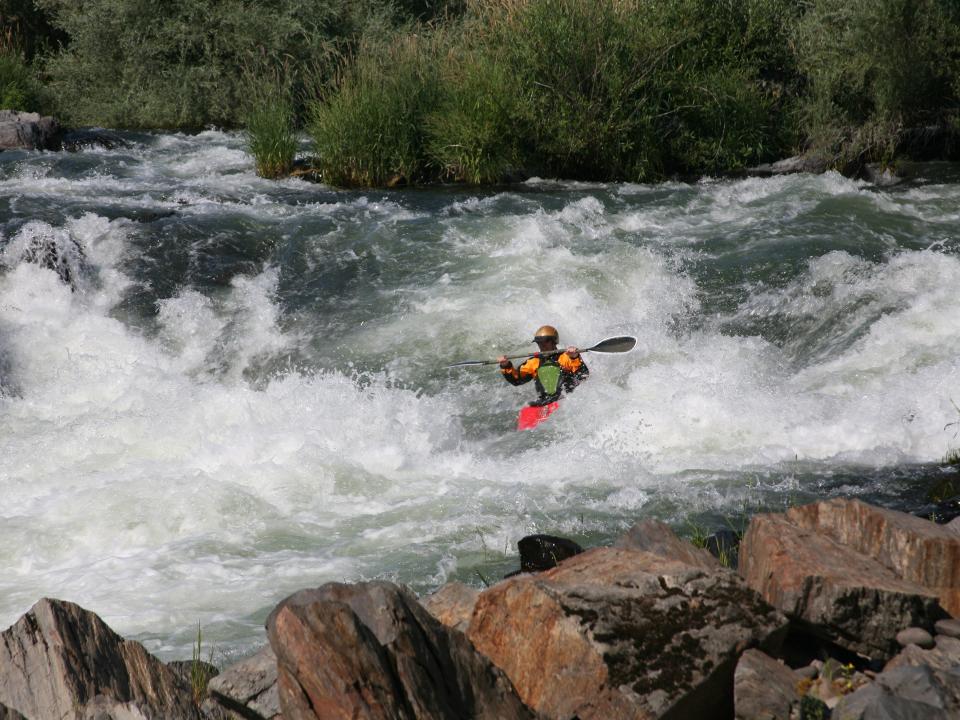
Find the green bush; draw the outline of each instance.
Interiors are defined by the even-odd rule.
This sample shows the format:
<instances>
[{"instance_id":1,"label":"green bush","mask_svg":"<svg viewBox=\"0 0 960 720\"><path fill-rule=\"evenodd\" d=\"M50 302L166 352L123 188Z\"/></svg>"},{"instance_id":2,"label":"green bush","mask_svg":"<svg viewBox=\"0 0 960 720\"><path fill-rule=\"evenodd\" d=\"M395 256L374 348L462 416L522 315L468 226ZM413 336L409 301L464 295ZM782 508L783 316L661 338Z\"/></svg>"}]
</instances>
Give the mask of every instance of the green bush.
<instances>
[{"instance_id":1,"label":"green bush","mask_svg":"<svg viewBox=\"0 0 960 720\"><path fill-rule=\"evenodd\" d=\"M386 0L175 0L159 3L144 0L34 0L69 41L63 51L47 59L46 70L70 122L121 127L178 128L201 127L212 124L230 127L240 123L245 89L243 69L253 64L282 65L285 59L294 58L305 68L322 61L331 51L331 45L357 35L367 19L390 12Z\"/></svg>"},{"instance_id":2,"label":"green bush","mask_svg":"<svg viewBox=\"0 0 960 720\"><path fill-rule=\"evenodd\" d=\"M927 125L955 124L960 96L960 5L953 0L816 0L803 17L795 32L799 66L810 82L810 90L803 107L804 126L814 146L833 154L838 166L858 161L889 160L896 154L902 130Z\"/></svg>"},{"instance_id":3,"label":"green bush","mask_svg":"<svg viewBox=\"0 0 960 720\"><path fill-rule=\"evenodd\" d=\"M9 48L0 48L0 109L48 113L50 108L44 91L34 72L25 61L22 55Z\"/></svg>"}]
</instances>

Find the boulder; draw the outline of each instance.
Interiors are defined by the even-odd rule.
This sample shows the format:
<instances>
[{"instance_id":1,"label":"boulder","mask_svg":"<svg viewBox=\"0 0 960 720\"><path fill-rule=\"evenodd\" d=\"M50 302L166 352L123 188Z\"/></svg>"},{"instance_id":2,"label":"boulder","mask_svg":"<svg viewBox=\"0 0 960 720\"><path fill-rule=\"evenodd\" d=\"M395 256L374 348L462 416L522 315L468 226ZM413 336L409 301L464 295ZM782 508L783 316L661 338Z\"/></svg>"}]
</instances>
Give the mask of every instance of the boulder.
<instances>
[{"instance_id":1,"label":"boulder","mask_svg":"<svg viewBox=\"0 0 960 720\"><path fill-rule=\"evenodd\" d=\"M881 673L871 685L864 687L841 699L835 708L832 716L846 720L883 720L889 718L900 720L946 720L960 717L960 668L945 670L919 666L915 667L903 667Z\"/></svg>"},{"instance_id":2,"label":"boulder","mask_svg":"<svg viewBox=\"0 0 960 720\"><path fill-rule=\"evenodd\" d=\"M36 113L30 113L7 110L0 110L0 151L7 150L52 150L59 149L59 137L60 129L56 120L51 117L44 117Z\"/></svg>"},{"instance_id":3,"label":"boulder","mask_svg":"<svg viewBox=\"0 0 960 720\"><path fill-rule=\"evenodd\" d=\"M522 572L536 572L556 567L561 561L583 552L582 547L569 539L547 535L540 534L522 537L518 542L518 548L520 556Z\"/></svg>"},{"instance_id":4,"label":"boulder","mask_svg":"<svg viewBox=\"0 0 960 720\"><path fill-rule=\"evenodd\" d=\"M431 615L446 626L466 633L480 590L458 582L453 582L445 585L432 594L421 599L421 603Z\"/></svg>"},{"instance_id":5,"label":"boulder","mask_svg":"<svg viewBox=\"0 0 960 720\"><path fill-rule=\"evenodd\" d=\"M268 645L252 656L229 667L210 681L207 690L207 698L201 707L207 715L215 716L218 711L221 717L240 720L281 720L279 692L277 682L277 659L272 649Z\"/></svg>"},{"instance_id":6,"label":"boulder","mask_svg":"<svg viewBox=\"0 0 960 720\"><path fill-rule=\"evenodd\" d=\"M698 548L689 542L680 538L664 523L650 518L637 523L625 534L614 542L614 548L630 550L644 551L663 558L679 562L706 570L714 570L720 567L718 560L706 549Z\"/></svg>"},{"instance_id":7,"label":"boulder","mask_svg":"<svg viewBox=\"0 0 960 720\"><path fill-rule=\"evenodd\" d=\"M546 717L560 719L720 717L733 714L732 689L735 664L743 650L755 646L775 652L787 628L787 620L750 590L734 572L721 568L707 570L643 551L596 547L540 574L517 576L480 593L467 634L478 650L506 672L523 701Z\"/></svg>"},{"instance_id":8,"label":"boulder","mask_svg":"<svg viewBox=\"0 0 960 720\"><path fill-rule=\"evenodd\" d=\"M129 147L130 143L114 132L94 127L96 128L84 128L72 130L64 133L61 138L61 149L70 152L76 152L92 148L112 149Z\"/></svg>"},{"instance_id":9,"label":"boulder","mask_svg":"<svg viewBox=\"0 0 960 720\"><path fill-rule=\"evenodd\" d=\"M829 537L792 522L794 516L764 513L753 517L741 547L740 572L752 588L814 635L848 650L881 660L889 660L898 650L894 636L900 629L916 626L932 629L934 622L944 616L936 593L900 578L885 566Z\"/></svg>"},{"instance_id":10,"label":"boulder","mask_svg":"<svg viewBox=\"0 0 960 720\"><path fill-rule=\"evenodd\" d=\"M734 703L736 720L789 720L791 708L799 702L800 698L796 690L797 678L793 671L782 663L757 650L751 649L743 653L737 664L734 677Z\"/></svg>"},{"instance_id":11,"label":"boulder","mask_svg":"<svg viewBox=\"0 0 960 720\"><path fill-rule=\"evenodd\" d=\"M29 720L24 716L18 712L9 708L1 703L0 704L0 720Z\"/></svg>"},{"instance_id":12,"label":"boulder","mask_svg":"<svg viewBox=\"0 0 960 720\"><path fill-rule=\"evenodd\" d=\"M440 719L473 718L480 720L532 719L536 715L523 705L506 676L475 650L463 633L449 629L432 617L408 590L384 581L349 585L331 583L314 590L303 590L286 599L272 612L267 622L269 639L278 661L278 685L283 718L290 720L326 718Z\"/></svg>"},{"instance_id":13,"label":"boulder","mask_svg":"<svg viewBox=\"0 0 960 720\"><path fill-rule=\"evenodd\" d=\"M909 645L915 645L923 649L930 649L934 647L934 637L923 628L910 627L900 631L896 634L895 638L897 642L901 647L905 647Z\"/></svg>"},{"instance_id":14,"label":"boulder","mask_svg":"<svg viewBox=\"0 0 960 720\"><path fill-rule=\"evenodd\" d=\"M43 598L0 636L0 704L31 719L86 720L96 717L100 720L199 720L200 713L193 703L191 689L168 667L148 653L141 644L125 640L110 629L97 615L69 602Z\"/></svg>"},{"instance_id":15,"label":"boulder","mask_svg":"<svg viewBox=\"0 0 960 720\"><path fill-rule=\"evenodd\" d=\"M873 506L857 500L833 499L787 510L787 516L791 523L830 538L881 563L900 578L924 587L937 594L944 609L952 615L960 615L960 535L947 527L908 514Z\"/></svg>"},{"instance_id":16,"label":"boulder","mask_svg":"<svg viewBox=\"0 0 960 720\"><path fill-rule=\"evenodd\" d=\"M960 665L960 639L942 635L938 635L935 639L935 647L928 649L924 649L916 645L909 645L887 663L884 668L885 672L894 669L907 666L927 666L938 669L949 669Z\"/></svg>"}]
</instances>

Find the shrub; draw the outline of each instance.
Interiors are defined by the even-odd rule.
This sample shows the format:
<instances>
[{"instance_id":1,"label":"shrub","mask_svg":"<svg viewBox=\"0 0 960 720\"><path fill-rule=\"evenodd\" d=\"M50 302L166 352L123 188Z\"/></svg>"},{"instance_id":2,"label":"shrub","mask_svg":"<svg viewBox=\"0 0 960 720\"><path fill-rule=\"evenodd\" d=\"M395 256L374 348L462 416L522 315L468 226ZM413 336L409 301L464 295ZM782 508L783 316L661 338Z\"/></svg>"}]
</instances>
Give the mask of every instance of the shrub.
<instances>
[{"instance_id":1,"label":"shrub","mask_svg":"<svg viewBox=\"0 0 960 720\"><path fill-rule=\"evenodd\" d=\"M202 127L210 124L234 126L240 123L245 89L243 69L256 61L276 66L292 56L307 67L329 52L331 43L356 35L367 18L388 12L386 0L351 1L347 0L170 0L161 4L144 0L34 0L69 41L63 51L47 60L46 71L71 123L129 127L169 128Z\"/></svg>"},{"instance_id":2,"label":"shrub","mask_svg":"<svg viewBox=\"0 0 960 720\"><path fill-rule=\"evenodd\" d=\"M6 36L0 39L0 109L34 112L50 112L50 103L46 93L33 70L27 62L12 33L8 32Z\"/></svg>"},{"instance_id":3,"label":"shrub","mask_svg":"<svg viewBox=\"0 0 960 720\"><path fill-rule=\"evenodd\" d=\"M925 125L955 123L960 95L960 6L952 0L816 0L797 26L796 37L799 65L810 81L810 92L803 106L803 122L814 146L833 153L838 166L862 160L890 160L896 151L903 129Z\"/></svg>"}]
</instances>

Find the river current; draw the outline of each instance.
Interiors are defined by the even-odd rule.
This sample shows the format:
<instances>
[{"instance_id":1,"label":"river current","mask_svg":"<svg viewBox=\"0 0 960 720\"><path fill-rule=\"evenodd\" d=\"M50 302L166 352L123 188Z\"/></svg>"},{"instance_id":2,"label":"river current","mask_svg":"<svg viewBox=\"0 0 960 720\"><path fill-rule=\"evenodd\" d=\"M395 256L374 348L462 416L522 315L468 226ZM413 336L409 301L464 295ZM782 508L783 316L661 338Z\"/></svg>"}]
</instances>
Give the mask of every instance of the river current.
<instances>
[{"instance_id":1,"label":"river current","mask_svg":"<svg viewBox=\"0 0 960 720\"><path fill-rule=\"evenodd\" d=\"M586 546L607 543L640 518L659 518L685 534L695 527L740 529L750 514L841 494L914 511L927 485L951 473L940 460L957 446L960 396L960 170L931 164L910 181L884 189L833 174L650 185L565 183L539 179L505 187L344 192L296 179L273 182L257 178L239 135L210 131L198 135L128 134L126 148L78 153L0 153L0 628L6 628L43 595L76 601L165 659L189 658L198 627L222 664L264 643L264 617L287 593L333 581L390 578L424 594L451 579L481 586L518 567L516 540L535 532L567 536ZM504 384L495 367L447 369L451 362L532 351L531 333L543 323L558 326L562 343L585 347L611 335L634 334L640 342L631 354L585 355L592 375L543 427L515 433L516 412L534 391Z\"/></svg>"}]
</instances>

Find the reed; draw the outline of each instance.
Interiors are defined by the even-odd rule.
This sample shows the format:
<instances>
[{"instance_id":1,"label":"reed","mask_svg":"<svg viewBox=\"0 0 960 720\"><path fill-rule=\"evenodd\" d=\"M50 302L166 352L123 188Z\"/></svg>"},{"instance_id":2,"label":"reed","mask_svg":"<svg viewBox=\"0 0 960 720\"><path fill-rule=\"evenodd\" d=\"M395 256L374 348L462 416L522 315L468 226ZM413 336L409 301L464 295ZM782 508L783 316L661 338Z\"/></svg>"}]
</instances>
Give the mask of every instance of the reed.
<instances>
[{"instance_id":1,"label":"reed","mask_svg":"<svg viewBox=\"0 0 960 720\"><path fill-rule=\"evenodd\" d=\"M342 65L329 89L312 106L308 130L313 139L316 166L325 182L341 186L378 186L414 183L427 177L429 164L425 151L426 117L435 106L438 98L439 80L435 59L436 41L429 33L408 32L386 37L364 37L354 58Z\"/></svg>"},{"instance_id":2,"label":"reed","mask_svg":"<svg viewBox=\"0 0 960 720\"><path fill-rule=\"evenodd\" d=\"M263 77L248 76L248 108L245 120L245 135L248 152L253 156L257 174L262 177L273 179L289 175L293 167L298 145L298 138L294 126L294 115L290 84L283 73L278 71Z\"/></svg>"}]
</instances>

